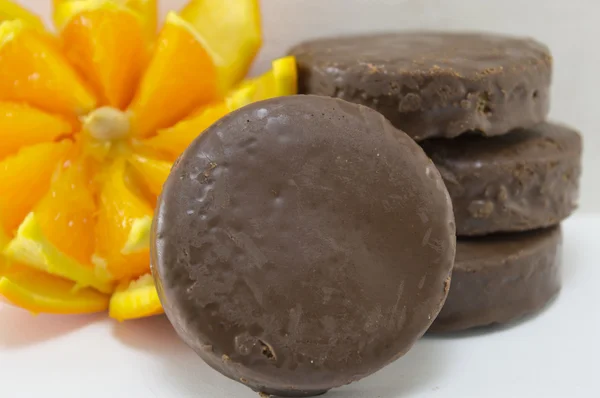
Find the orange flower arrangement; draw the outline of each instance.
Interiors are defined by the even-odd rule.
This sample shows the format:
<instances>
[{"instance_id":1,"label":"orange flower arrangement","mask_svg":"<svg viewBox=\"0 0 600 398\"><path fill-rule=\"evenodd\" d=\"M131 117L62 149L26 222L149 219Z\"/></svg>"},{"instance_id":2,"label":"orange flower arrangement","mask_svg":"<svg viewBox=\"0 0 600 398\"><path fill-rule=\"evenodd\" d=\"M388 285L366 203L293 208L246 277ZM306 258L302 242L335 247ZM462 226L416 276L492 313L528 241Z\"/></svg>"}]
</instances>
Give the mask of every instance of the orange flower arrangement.
<instances>
[{"instance_id":1,"label":"orange flower arrangement","mask_svg":"<svg viewBox=\"0 0 600 398\"><path fill-rule=\"evenodd\" d=\"M84 313L108 310L111 316L119 320L143 317L163 312L149 270L149 233L155 202L174 160L198 134L225 114L256 100L296 93L296 61L289 56L275 61L271 70L258 78L242 81L262 43L258 0L193 0L178 13L170 12L160 32L156 34L157 0L53 0L56 35L45 29L38 17L9 0L0 1L0 296L34 313Z\"/></svg>"}]
</instances>

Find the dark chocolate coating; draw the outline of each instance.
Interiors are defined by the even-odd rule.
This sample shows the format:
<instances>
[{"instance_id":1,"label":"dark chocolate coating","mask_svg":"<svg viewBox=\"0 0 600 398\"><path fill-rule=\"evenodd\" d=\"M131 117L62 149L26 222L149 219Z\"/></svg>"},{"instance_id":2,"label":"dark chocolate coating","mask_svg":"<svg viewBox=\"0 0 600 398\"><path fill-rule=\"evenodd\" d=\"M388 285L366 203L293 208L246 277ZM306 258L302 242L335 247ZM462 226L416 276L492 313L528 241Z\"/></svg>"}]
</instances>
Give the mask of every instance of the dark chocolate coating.
<instances>
[{"instance_id":1,"label":"dark chocolate coating","mask_svg":"<svg viewBox=\"0 0 600 398\"><path fill-rule=\"evenodd\" d=\"M529 129L520 129L504 136L488 138L476 136L462 136L452 140L438 139L421 143L427 154L432 158L443 178L452 198L457 227L457 236L482 235L495 232L524 231L555 225L570 215L577 207L581 169L582 140L578 132L560 125L543 123Z\"/></svg>"},{"instance_id":2,"label":"dark chocolate coating","mask_svg":"<svg viewBox=\"0 0 600 398\"><path fill-rule=\"evenodd\" d=\"M254 103L225 117L205 131L186 150L168 178L158 205L154 228L152 264L164 310L180 336L215 370L260 392L282 396L311 396L365 377L404 354L429 327L446 298L455 251L455 228L450 199L438 171L417 144L372 109L326 97L290 96Z\"/></svg>"},{"instance_id":3,"label":"dark chocolate coating","mask_svg":"<svg viewBox=\"0 0 600 398\"><path fill-rule=\"evenodd\" d=\"M536 312L545 306L560 291L561 243L561 233L560 226L545 230L458 240L455 265L452 277L452 287L442 310L430 329L433 332L459 331L475 327L506 323Z\"/></svg>"},{"instance_id":4,"label":"dark chocolate coating","mask_svg":"<svg viewBox=\"0 0 600 398\"><path fill-rule=\"evenodd\" d=\"M297 57L299 72L299 89L301 93L332 96L368 106L382 113L397 127L417 140L433 137L455 137L467 131L477 130L488 136L500 135L519 127L529 127L544 120L549 110L549 92L552 70L552 58L547 47L530 39L509 37L489 34L425 32L394 33L319 39L298 45L289 52Z\"/></svg>"}]
</instances>

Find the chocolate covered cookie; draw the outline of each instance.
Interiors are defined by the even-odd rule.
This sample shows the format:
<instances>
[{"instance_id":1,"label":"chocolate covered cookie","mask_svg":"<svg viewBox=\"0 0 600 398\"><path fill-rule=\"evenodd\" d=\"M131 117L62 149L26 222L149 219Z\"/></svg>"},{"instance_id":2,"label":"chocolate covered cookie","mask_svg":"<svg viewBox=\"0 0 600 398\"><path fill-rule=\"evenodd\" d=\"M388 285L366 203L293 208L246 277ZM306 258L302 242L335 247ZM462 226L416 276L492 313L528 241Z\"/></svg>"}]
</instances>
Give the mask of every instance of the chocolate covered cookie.
<instances>
[{"instance_id":1,"label":"chocolate covered cookie","mask_svg":"<svg viewBox=\"0 0 600 398\"><path fill-rule=\"evenodd\" d=\"M165 311L181 338L213 368L261 393L292 397L311 396L365 377L404 354L434 321L447 295L455 250L455 231L450 199L438 171L416 143L373 110L337 99L312 96L291 96L255 103L226 116L201 134L184 153L166 182L156 213L151 264Z\"/></svg>"},{"instance_id":2,"label":"chocolate covered cookie","mask_svg":"<svg viewBox=\"0 0 600 398\"><path fill-rule=\"evenodd\" d=\"M579 133L567 127L549 123L542 123L532 128L516 130L504 136L488 138L475 136L462 136L452 140L439 139L422 142L422 146L435 163L443 178L452 198L457 227L457 236L481 235L495 232L524 231L555 225L570 215L577 206L581 168L582 139Z\"/></svg>"},{"instance_id":3,"label":"chocolate covered cookie","mask_svg":"<svg viewBox=\"0 0 600 398\"><path fill-rule=\"evenodd\" d=\"M427 32L394 33L319 39L298 45L290 51L296 56L299 68L299 89L302 93L332 96L368 106L382 113L396 126L417 140L433 137L455 137L467 131L476 130L488 136L500 135L519 127L528 127L544 120L549 110L549 89L551 81L552 59L548 48L534 40L487 34Z\"/></svg>"},{"instance_id":4,"label":"chocolate covered cookie","mask_svg":"<svg viewBox=\"0 0 600 398\"><path fill-rule=\"evenodd\" d=\"M560 227L554 227L546 230L458 240L455 266L452 277L452 286L446 302L438 317L429 331L457 331L480 326L506 323L536 312L546 305L560 291L561 241Z\"/></svg>"}]
</instances>

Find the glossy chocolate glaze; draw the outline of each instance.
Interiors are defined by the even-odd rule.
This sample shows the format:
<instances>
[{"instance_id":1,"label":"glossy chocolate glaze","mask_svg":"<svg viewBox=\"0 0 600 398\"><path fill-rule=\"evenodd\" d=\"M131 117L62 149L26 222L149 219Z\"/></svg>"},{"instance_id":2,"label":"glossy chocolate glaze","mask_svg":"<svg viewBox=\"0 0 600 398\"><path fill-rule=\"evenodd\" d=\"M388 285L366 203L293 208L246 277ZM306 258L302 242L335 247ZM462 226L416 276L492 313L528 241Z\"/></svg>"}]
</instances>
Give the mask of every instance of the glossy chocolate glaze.
<instances>
[{"instance_id":1,"label":"glossy chocolate glaze","mask_svg":"<svg viewBox=\"0 0 600 398\"><path fill-rule=\"evenodd\" d=\"M283 396L312 396L365 377L404 354L433 322L447 295L455 250L455 228L450 199L438 172L419 146L374 110L336 99L312 96L290 96L252 104L221 119L192 143L175 166L166 183L157 209L152 246L152 267L166 314L182 338L213 368L259 392Z\"/></svg>"},{"instance_id":2,"label":"glossy chocolate glaze","mask_svg":"<svg viewBox=\"0 0 600 398\"><path fill-rule=\"evenodd\" d=\"M445 305L429 331L443 332L457 331L475 327L514 321L526 315L534 313L544 307L560 290L561 242L561 233L560 226L545 230L458 240L455 266L452 278L452 286Z\"/></svg>"},{"instance_id":3,"label":"glossy chocolate glaze","mask_svg":"<svg viewBox=\"0 0 600 398\"><path fill-rule=\"evenodd\" d=\"M582 140L578 132L565 126L548 123L543 123L529 129L520 129L503 136L489 138L474 136L462 136L452 140L439 139L422 142L422 146L435 163L443 178L452 198L457 227L457 236L483 235L495 232L524 231L555 225L570 215L577 207L581 169Z\"/></svg>"},{"instance_id":4,"label":"glossy chocolate glaze","mask_svg":"<svg viewBox=\"0 0 600 398\"><path fill-rule=\"evenodd\" d=\"M319 39L295 46L290 52L297 57L299 69L299 88L302 93L332 96L368 106L382 113L396 126L417 140L433 137L455 137L467 131L477 130L488 136L500 135L519 127L528 127L543 121L549 110L549 89L551 81L552 59L548 48L534 40L486 34L427 32L404 32Z\"/></svg>"}]
</instances>

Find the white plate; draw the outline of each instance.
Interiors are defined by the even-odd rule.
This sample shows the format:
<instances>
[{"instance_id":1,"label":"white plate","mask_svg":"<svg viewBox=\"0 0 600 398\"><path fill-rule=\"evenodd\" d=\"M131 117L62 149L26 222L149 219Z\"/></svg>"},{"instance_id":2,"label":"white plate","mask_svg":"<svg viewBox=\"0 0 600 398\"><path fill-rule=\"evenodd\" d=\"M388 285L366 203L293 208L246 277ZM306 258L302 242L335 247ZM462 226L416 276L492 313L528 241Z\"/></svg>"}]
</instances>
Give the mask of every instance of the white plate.
<instances>
[{"instance_id":1,"label":"white plate","mask_svg":"<svg viewBox=\"0 0 600 398\"><path fill-rule=\"evenodd\" d=\"M600 372L600 263L600 215L574 218L564 224L564 283L562 293L549 308L539 315L518 324L484 333L469 333L454 337L425 337L405 356L383 370L359 382L331 392L325 396L333 398L385 398L428 397L478 398L597 397ZM88 317L33 316L0 303L0 396L9 398L32 397L90 398L139 397L241 398L258 396L247 388L221 376L209 368L179 340L164 317L119 324L100 316Z\"/></svg>"}]
</instances>

